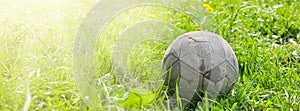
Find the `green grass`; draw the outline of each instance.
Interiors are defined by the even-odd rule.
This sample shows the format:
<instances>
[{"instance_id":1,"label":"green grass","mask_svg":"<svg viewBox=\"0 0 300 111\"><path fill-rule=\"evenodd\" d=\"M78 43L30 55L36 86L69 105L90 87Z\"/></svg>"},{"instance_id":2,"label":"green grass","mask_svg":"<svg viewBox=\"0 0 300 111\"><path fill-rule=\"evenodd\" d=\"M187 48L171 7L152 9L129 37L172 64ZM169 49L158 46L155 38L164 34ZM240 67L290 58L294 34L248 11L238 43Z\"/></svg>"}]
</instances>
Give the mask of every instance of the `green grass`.
<instances>
[{"instance_id":1,"label":"green grass","mask_svg":"<svg viewBox=\"0 0 300 111\"><path fill-rule=\"evenodd\" d=\"M74 75L72 57L74 42L74 38L83 17L96 2L92 0L88 1L76 0L72 2L61 2L57 1L51 2L47 5L47 9L43 9L43 3L36 2L23 2L31 6L20 5L12 2L2 2L4 8L0 8L0 15L4 17L0 19L0 110L3 111L28 109L29 110L89 110L88 106L79 92L73 79ZM212 14L215 18L219 34L225 38L232 47L236 54L239 61L239 79L231 93L214 101L210 110L300 110L300 18L300 4L297 0L281 1L249 1L247 2L239 0L213 0L203 2L211 5L214 10ZM136 46L128 59L133 63L128 65L138 79L138 81L149 81L149 74L160 72L157 68L168 45L173 40L151 40L149 41L144 41L140 46ZM110 53L105 53L100 55L96 52L97 68L98 75L97 80L108 73L114 74ZM164 20L179 24L175 26L187 31L196 30L187 17L183 15L171 13L175 17L168 18L169 15L158 16ZM146 108L153 110L165 109L160 100L156 100ZM121 24L112 31L117 31L110 36L118 36L120 30L126 26ZM115 87L118 81L112 78L111 79L116 81L104 81L105 85ZM123 95L115 94L113 87L108 95L120 97ZM153 11L145 14L151 18L157 12ZM129 84L120 84L127 88L133 85ZM104 85L95 83L95 87L100 87ZM206 109L199 106L195 110L201 110ZM155 8L156 10L165 11L166 9ZM31 10L32 14L27 14L26 10ZM117 25L113 24L107 28L113 28ZM102 104L104 108L112 104ZM21 8L4 7L6 6L16 6ZM110 49L100 49L101 45L96 48L107 51ZM113 40L108 39L107 43L111 43ZM121 89L120 93L124 93Z\"/></svg>"}]
</instances>

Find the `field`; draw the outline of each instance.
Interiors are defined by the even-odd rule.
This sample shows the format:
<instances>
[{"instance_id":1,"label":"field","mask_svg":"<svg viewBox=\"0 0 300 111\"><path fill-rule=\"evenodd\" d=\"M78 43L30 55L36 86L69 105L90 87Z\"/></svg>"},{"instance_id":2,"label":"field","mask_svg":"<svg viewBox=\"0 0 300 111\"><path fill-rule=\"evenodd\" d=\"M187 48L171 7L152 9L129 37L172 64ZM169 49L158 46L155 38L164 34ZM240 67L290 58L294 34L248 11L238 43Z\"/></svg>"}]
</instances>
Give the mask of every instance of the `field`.
<instances>
[{"instance_id":1,"label":"field","mask_svg":"<svg viewBox=\"0 0 300 111\"><path fill-rule=\"evenodd\" d=\"M145 98L154 96L152 89L146 90L143 83L128 92L136 94L125 101L115 99L125 94L128 88L137 85L133 83L149 82L161 75L160 64L166 48L174 40L174 36L164 39L144 41L139 46L134 48L128 55L128 68L136 78L133 82L123 83L117 80L118 75L113 71L114 64L108 47L115 38L104 38L105 42L98 41L95 49L96 71L89 78L96 78L87 82L81 82L74 70L74 50L76 50L76 35L85 16L97 2L96 0L68 0L64 1L54 0L46 0L42 1L34 0L23 1L19 0L1 0L0 5L0 106L0 111L23 110L50 110L54 111L77 110L105 110L109 109L116 110L131 103L127 101L139 101L135 98ZM203 0L204 5L214 19L212 26L219 30L215 31L227 40L235 52L239 62L239 78L234 88L230 94L212 101L211 110L287 110L296 111L300 110L300 13L300 2L296 0L273 1L269 0L244 1L240 0ZM169 12L164 8L150 7L148 12L142 13L147 17L156 19L162 17L162 20L171 22L182 31L204 30L208 27L196 27L192 25L190 19L184 15L172 12L167 15L159 16L154 14L162 11ZM113 20L104 31L104 35L116 36L131 22L120 24L129 16L134 16L136 9ZM160 99L155 100L145 99L151 103L139 103L141 106L131 106L138 109L142 106L141 110L166 110ZM98 96L89 89L90 85L101 94L106 94L97 104L89 103L88 99L94 100ZM208 109L199 105L195 110ZM132 21L137 21L142 18L133 18ZM120 47L126 49L126 45Z\"/></svg>"}]
</instances>

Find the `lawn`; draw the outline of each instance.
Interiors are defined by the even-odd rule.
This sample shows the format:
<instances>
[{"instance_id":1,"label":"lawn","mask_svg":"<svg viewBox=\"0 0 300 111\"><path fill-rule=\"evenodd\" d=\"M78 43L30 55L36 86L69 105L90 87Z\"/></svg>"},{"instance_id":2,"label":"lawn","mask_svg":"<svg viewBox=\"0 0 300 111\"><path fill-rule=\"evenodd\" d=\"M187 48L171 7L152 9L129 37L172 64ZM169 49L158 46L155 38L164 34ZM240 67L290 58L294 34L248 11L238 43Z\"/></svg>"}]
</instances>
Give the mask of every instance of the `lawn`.
<instances>
[{"instance_id":1,"label":"lawn","mask_svg":"<svg viewBox=\"0 0 300 111\"><path fill-rule=\"evenodd\" d=\"M94 72L85 78L80 76L76 73L76 58L73 54L78 49L76 40L85 16L96 4L98 0L68 0L64 1L54 0L46 0L42 1L34 0L23 1L19 0L1 0L0 6L0 110L6 111L17 110L63 110L102 110L122 108L128 109L128 100L120 100L126 92L132 94L129 100L136 104L137 98L148 98L143 105L142 110L164 110L168 108L163 106L161 99L148 99L155 96L154 91L162 81L155 81L161 75L160 64L166 49L179 33L198 30L210 30L222 36L231 46L235 52L239 62L239 75L237 83L229 95L212 100L211 110L292 110L296 111L300 110L300 13L300 2L296 0L277 1L263 0L250 1L234 0L202 0L212 18L208 18L210 24L202 27L193 24L193 20L197 19L164 7L143 7L129 10L108 22L103 32L95 42L95 46L93 58L95 70L86 72ZM128 27L147 18L172 23L167 29L162 29L164 38L154 38L140 42L129 52L125 51L133 44L124 44L116 42L116 38L121 36L127 38L135 34L144 34L144 36L154 36L147 31L152 29L137 25ZM125 67L133 72L131 77L120 75ZM120 34L124 29L130 30L127 35ZM195 110L204 110L203 106L199 105ZM170 31L172 27L175 27L177 34ZM127 54L127 58L122 58L119 54ZM125 78L128 82L121 82L120 77ZM115 50L124 52L110 53ZM155 28L167 25L159 24ZM93 100L100 102L96 104L91 102ZM130 38L129 43L135 43ZM143 16L136 16L137 12ZM145 20L144 25L150 22ZM111 45L115 43L120 46Z\"/></svg>"}]
</instances>

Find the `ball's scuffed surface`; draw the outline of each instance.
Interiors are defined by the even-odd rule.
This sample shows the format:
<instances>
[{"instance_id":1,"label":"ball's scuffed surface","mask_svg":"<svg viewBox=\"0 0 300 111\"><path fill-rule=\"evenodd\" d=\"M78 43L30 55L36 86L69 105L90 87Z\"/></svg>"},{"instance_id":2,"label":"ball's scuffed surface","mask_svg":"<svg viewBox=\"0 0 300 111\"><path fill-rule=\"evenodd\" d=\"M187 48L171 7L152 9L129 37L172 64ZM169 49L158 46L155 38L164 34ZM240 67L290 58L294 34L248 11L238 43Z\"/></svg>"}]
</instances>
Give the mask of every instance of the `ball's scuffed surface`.
<instances>
[{"instance_id":1,"label":"ball's scuffed surface","mask_svg":"<svg viewBox=\"0 0 300 111\"><path fill-rule=\"evenodd\" d=\"M176 101L176 89L178 89L178 93L181 100L183 106L186 106L190 101L199 99L202 96L200 91L204 91L208 92L210 98L214 99L218 96L224 94L229 93L232 88L237 80L238 76L238 62L233 50L227 42L220 36L210 32L202 31L197 31L195 32L190 32L182 35L175 40L173 42L169 47L166 52L162 63L163 69L168 71L165 75L165 81L164 85L168 86L168 94L170 98Z\"/></svg>"}]
</instances>

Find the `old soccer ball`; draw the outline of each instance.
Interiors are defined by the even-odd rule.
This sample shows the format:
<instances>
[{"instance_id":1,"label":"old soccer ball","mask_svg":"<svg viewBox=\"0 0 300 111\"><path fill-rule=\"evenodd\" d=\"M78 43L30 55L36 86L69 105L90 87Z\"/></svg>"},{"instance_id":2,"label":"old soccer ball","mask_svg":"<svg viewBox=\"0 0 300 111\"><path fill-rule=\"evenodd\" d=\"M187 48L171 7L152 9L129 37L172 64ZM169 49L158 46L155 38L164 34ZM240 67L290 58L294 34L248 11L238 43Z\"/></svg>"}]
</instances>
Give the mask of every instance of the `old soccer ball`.
<instances>
[{"instance_id":1,"label":"old soccer ball","mask_svg":"<svg viewBox=\"0 0 300 111\"><path fill-rule=\"evenodd\" d=\"M173 42L168 48L163 58L162 67L166 72L164 77L165 81L164 85L167 86L167 93L170 100L173 100L178 102L176 98L180 97L181 103L184 107L188 105L191 101L201 99L204 93L203 92L207 93L209 98L214 99L219 96L230 92L238 78L238 62L234 52L228 43L220 36L210 32L202 31L198 31L194 32L190 32L182 35L175 40Z\"/></svg>"}]
</instances>

